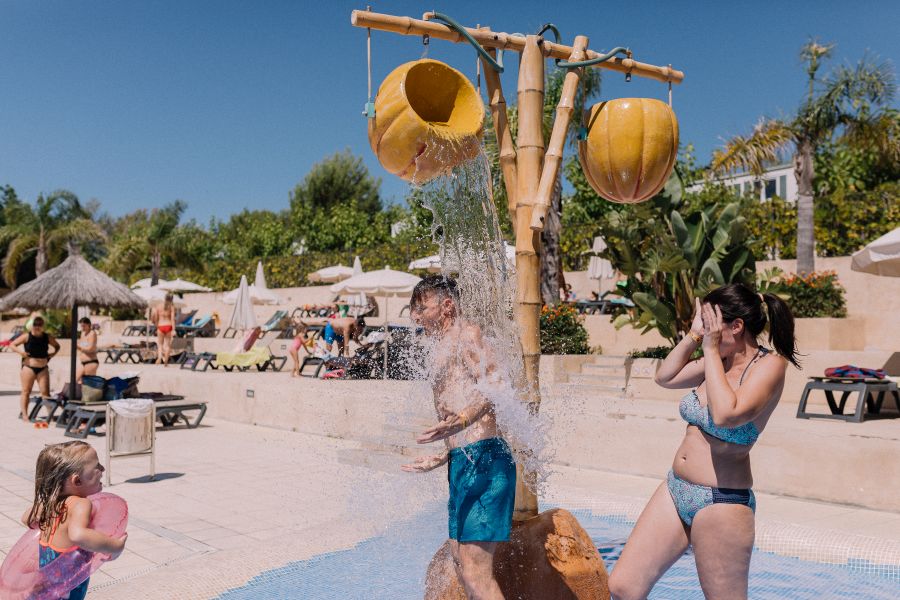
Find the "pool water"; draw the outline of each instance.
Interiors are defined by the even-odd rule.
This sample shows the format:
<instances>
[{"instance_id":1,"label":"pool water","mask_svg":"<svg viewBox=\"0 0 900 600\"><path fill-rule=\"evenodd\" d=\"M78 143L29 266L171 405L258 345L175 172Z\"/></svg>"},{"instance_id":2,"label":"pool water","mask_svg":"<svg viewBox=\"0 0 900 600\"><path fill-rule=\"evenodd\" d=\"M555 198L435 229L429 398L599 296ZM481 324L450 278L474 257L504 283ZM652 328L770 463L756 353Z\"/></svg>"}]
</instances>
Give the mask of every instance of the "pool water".
<instances>
[{"instance_id":1,"label":"pool water","mask_svg":"<svg viewBox=\"0 0 900 600\"><path fill-rule=\"evenodd\" d=\"M243 586L227 591L219 597L224 600L274 598L390 600L420 600L423 595L425 574L432 555L446 538L446 507L435 505L405 522L396 524L383 534L360 543L351 549L324 554L261 573ZM750 575L750 598L763 600L840 599L894 600L900 597L900 580L851 569L845 566L816 563L754 550ZM579 520L593 539L609 569L613 569L633 525L617 518L576 511ZM702 599L692 554L687 551L658 583L649 597L660 600Z\"/></svg>"}]
</instances>

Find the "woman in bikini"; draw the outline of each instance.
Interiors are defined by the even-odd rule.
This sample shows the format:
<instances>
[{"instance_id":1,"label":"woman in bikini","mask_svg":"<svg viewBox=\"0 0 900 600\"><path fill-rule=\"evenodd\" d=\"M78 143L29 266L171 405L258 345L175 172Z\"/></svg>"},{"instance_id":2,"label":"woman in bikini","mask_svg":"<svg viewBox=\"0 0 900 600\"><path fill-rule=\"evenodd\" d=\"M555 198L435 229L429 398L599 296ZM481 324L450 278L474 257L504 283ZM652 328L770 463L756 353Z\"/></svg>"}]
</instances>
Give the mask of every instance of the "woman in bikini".
<instances>
[{"instance_id":1,"label":"woman in bikini","mask_svg":"<svg viewBox=\"0 0 900 600\"><path fill-rule=\"evenodd\" d=\"M20 416L23 421L28 422L28 401L35 382L38 383L40 393L43 398L50 398L49 360L59 352L60 346L54 337L44 331L45 323L43 317L37 316L32 319L31 328L13 341L10 347L23 357L20 372L21 389L20 408Z\"/></svg>"},{"instance_id":2,"label":"woman in bikini","mask_svg":"<svg viewBox=\"0 0 900 600\"><path fill-rule=\"evenodd\" d=\"M175 316L175 309L172 294L168 293L165 297L163 305L154 309L154 321L157 331L157 358L155 363L167 366L170 358L172 345L172 340L174 336Z\"/></svg>"},{"instance_id":3,"label":"woman in bikini","mask_svg":"<svg viewBox=\"0 0 900 600\"><path fill-rule=\"evenodd\" d=\"M669 354L657 372L655 382L666 388L692 389L680 402L680 413L688 426L666 481L660 485L641 514L610 577L610 591L616 600L645 599L662 574L692 545L701 587L706 598L747 599L750 558L755 536L753 480L748 455L781 398L788 362L798 367L794 333L794 320L787 305L774 294L759 295L742 284L730 284L716 289L696 304L696 312L689 334ZM760 345L757 339L768 325L771 350ZM703 358L691 361L690 357L702 342Z\"/></svg>"},{"instance_id":4,"label":"woman in bikini","mask_svg":"<svg viewBox=\"0 0 900 600\"><path fill-rule=\"evenodd\" d=\"M80 384L84 375L92 376L97 374L99 363L97 352L97 335L92 327L92 323L89 318L83 317L79 322L81 333L80 339L77 344L79 353L79 363L76 373L77 377L76 381Z\"/></svg>"}]
</instances>

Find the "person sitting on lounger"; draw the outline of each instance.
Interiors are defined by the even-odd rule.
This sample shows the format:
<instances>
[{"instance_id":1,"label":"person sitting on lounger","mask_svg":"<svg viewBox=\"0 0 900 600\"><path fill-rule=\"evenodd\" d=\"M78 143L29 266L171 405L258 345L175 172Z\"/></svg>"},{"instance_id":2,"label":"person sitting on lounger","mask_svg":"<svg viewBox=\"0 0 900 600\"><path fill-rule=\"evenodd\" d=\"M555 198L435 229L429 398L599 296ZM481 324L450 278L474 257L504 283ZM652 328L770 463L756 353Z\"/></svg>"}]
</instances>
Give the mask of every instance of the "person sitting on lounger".
<instances>
[{"instance_id":1,"label":"person sitting on lounger","mask_svg":"<svg viewBox=\"0 0 900 600\"><path fill-rule=\"evenodd\" d=\"M79 355L79 362L77 366L76 377L76 381L80 384L84 375L92 376L97 374L99 363L97 352L97 333L93 330L92 323L89 318L83 317L79 322L81 334L77 344Z\"/></svg>"}]
</instances>

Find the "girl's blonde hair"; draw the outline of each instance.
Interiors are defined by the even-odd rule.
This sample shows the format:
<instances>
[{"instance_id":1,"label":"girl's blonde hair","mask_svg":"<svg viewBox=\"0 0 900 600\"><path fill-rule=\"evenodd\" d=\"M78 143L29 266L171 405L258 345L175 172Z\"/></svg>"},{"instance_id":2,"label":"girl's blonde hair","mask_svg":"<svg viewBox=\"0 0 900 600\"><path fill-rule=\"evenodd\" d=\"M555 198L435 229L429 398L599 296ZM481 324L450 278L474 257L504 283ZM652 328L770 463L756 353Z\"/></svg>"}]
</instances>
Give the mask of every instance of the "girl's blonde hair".
<instances>
[{"instance_id":1,"label":"girl's blonde hair","mask_svg":"<svg viewBox=\"0 0 900 600\"><path fill-rule=\"evenodd\" d=\"M46 446L39 454L36 465L34 501L27 519L30 527L36 526L43 531L50 529L55 518L64 519L66 510L65 501L67 497L63 492L65 483L71 475L80 473L85 465L85 456L92 447L84 441L70 441Z\"/></svg>"}]
</instances>

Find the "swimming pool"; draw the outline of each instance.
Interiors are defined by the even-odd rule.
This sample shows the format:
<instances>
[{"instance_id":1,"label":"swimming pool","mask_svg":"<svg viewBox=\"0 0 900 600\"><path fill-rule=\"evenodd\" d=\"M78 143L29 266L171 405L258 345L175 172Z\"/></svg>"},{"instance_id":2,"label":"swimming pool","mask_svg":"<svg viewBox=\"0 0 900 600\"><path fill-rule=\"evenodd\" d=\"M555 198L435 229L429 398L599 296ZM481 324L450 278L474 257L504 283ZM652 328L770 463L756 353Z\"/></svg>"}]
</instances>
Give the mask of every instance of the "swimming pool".
<instances>
[{"instance_id":1,"label":"swimming pool","mask_svg":"<svg viewBox=\"0 0 900 600\"><path fill-rule=\"evenodd\" d=\"M221 600L273 598L397 600L422 599L425 571L434 552L446 538L446 509L437 503L408 521L394 525L383 534L365 541L350 549L321 555L261 573L243 586L220 595ZM792 600L845 598L879 600L900 598L900 576L885 576L851 566L816 563L755 550L750 573L750 598L766 600ZM594 541L609 568L614 567L633 524L616 517L593 514L589 511L573 511ZM688 551L668 572L651 593L650 598L662 600L702 599L692 554ZM896 573L896 569L884 569L884 573Z\"/></svg>"}]
</instances>

